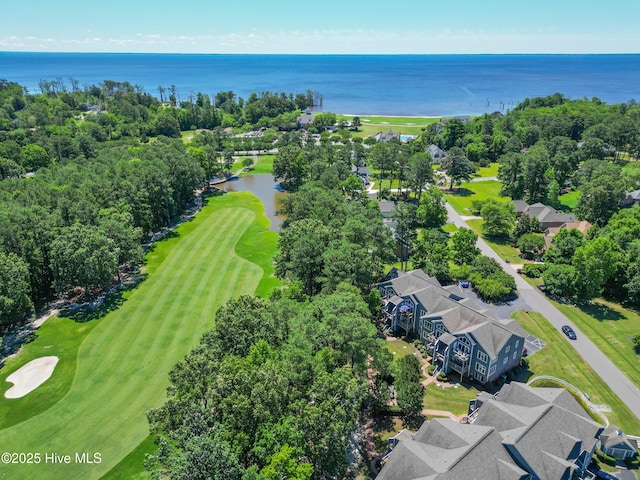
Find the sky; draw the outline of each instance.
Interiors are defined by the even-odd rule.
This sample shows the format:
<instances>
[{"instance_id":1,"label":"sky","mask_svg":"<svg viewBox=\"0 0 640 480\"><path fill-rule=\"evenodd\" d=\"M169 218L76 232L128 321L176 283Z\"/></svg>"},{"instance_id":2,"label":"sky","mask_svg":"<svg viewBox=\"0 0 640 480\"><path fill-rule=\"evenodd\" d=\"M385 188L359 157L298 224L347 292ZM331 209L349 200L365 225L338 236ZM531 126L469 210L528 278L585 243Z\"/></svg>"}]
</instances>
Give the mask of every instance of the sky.
<instances>
[{"instance_id":1,"label":"sky","mask_svg":"<svg viewBox=\"0 0 640 480\"><path fill-rule=\"evenodd\" d=\"M420 54L483 53L640 53L640 0L323 0L319 1L287 0L192 0L183 2L163 0L0 0L0 51L79 52L205 53L274 54Z\"/></svg>"}]
</instances>

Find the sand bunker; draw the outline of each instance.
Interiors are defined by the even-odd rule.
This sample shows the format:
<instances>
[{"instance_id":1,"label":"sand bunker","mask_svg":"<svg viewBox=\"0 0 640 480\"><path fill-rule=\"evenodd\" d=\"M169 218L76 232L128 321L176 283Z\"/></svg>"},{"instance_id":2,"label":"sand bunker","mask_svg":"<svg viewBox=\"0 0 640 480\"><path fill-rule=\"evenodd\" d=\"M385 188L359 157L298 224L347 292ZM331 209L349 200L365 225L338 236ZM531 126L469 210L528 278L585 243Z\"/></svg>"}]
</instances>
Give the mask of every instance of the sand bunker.
<instances>
[{"instance_id":1,"label":"sand bunker","mask_svg":"<svg viewBox=\"0 0 640 480\"><path fill-rule=\"evenodd\" d=\"M11 399L20 398L28 394L46 381L52 374L59 360L57 356L49 356L36 359L26 364L6 378L6 381L15 384L5 392L5 397Z\"/></svg>"}]
</instances>

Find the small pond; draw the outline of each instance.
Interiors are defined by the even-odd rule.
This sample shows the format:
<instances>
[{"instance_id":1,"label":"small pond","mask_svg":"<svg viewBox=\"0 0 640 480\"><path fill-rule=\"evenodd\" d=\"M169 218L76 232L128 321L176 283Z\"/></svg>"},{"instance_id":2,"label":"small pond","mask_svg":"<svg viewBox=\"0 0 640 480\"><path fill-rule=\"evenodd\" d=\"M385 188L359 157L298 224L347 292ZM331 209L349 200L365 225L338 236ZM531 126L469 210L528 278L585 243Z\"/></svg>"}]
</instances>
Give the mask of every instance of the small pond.
<instances>
[{"instance_id":1,"label":"small pond","mask_svg":"<svg viewBox=\"0 0 640 480\"><path fill-rule=\"evenodd\" d=\"M281 189L279 184L275 183L271 174L255 174L229 180L218 187L227 192L240 191L248 191L252 193L260 199L264 205L265 215L270 219L270 226L272 230L279 232L282 222L287 218L283 215L276 215L276 211L280 209L280 203L288 194Z\"/></svg>"}]
</instances>

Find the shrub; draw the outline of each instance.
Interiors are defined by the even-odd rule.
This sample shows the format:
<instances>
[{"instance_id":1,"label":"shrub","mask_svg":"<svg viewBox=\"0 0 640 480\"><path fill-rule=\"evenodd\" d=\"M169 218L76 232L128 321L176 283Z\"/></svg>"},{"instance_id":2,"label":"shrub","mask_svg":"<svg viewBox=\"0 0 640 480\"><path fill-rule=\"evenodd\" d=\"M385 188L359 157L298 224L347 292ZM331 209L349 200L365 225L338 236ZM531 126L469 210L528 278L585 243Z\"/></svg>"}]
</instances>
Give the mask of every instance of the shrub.
<instances>
[{"instance_id":1,"label":"shrub","mask_svg":"<svg viewBox=\"0 0 640 480\"><path fill-rule=\"evenodd\" d=\"M557 264L553 264L546 269L543 273L543 279L545 287L545 291L550 294L556 296L568 298L572 298L576 295L577 289L577 270L571 265Z\"/></svg>"},{"instance_id":2,"label":"shrub","mask_svg":"<svg viewBox=\"0 0 640 480\"><path fill-rule=\"evenodd\" d=\"M523 274L530 278L540 278L545 270L546 270L547 266L546 264L525 264L522 268Z\"/></svg>"},{"instance_id":3,"label":"shrub","mask_svg":"<svg viewBox=\"0 0 640 480\"><path fill-rule=\"evenodd\" d=\"M434 372L436 368L435 365L430 364L427 369L430 376L431 375L434 373Z\"/></svg>"},{"instance_id":4,"label":"shrub","mask_svg":"<svg viewBox=\"0 0 640 480\"><path fill-rule=\"evenodd\" d=\"M442 382L446 382L449 380L444 372L442 372L438 374L437 379L437 380Z\"/></svg>"},{"instance_id":5,"label":"shrub","mask_svg":"<svg viewBox=\"0 0 640 480\"><path fill-rule=\"evenodd\" d=\"M602 462L608 465L613 466L616 464L616 460L613 456L608 455L601 450L596 448L595 452L598 459Z\"/></svg>"},{"instance_id":6,"label":"shrub","mask_svg":"<svg viewBox=\"0 0 640 480\"><path fill-rule=\"evenodd\" d=\"M523 367L528 368L529 366L529 358L522 356L524 357L521 357L520 365Z\"/></svg>"},{"instance_id":7,"label":"shrub","mask_svg":"<svg viewBox=\"0 0 640 480\"><path fill-rule=\"evenodd\" d=\"M486 201L480 200L472 200L471 203L470 207L468 208L471 213L476 216L480 215L480 212L485 202Z\"/></svg>"},{"instance_id":8,"label":"shrub","mask_svg":"<svg viewBox=\"0 0 640 480\"><path fill-rule=\"evenodd\" d=\"M629 457L625 459L625 463L628 469L635 469L639 468L640 464L640 460L637 453L635 457Z\"/></svg>"}]
</instances>

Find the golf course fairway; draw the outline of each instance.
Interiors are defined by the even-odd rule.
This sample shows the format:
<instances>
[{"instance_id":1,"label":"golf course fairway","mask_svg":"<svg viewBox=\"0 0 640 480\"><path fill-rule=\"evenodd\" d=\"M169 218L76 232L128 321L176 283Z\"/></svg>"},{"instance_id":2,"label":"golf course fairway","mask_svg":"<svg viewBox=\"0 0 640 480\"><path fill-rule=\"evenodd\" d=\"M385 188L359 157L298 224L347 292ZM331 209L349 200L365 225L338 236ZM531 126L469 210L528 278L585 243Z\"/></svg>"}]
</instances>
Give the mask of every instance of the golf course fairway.
<instances>
[{"instance_id":1,"label":"golf course fairway","mask_svg":"<svg viewBox=\"0 0 640 480\"><path fill-rule=\"evenodd\" d=\"M147 278L136 288L126 293L125 300L119 308L106 314L86 336L78 349L75 373L68 392L55 404L38 414L0 431L0 453L39 454L39 463L4 463L0 465L0 479L99 479L149 436L146 411L165 403L169 370L198 343L203 333L213 326L215 310L228 299L242 294L265 293L278 282L272 276L271 258L277 245L277 234L271 232L260 201L247 191L210 198L195 218L181 225L171 237L155 244L147 256ZM56 355L55 345L43 346L49 355ZM5 369L21 363L19 354ZM0 390L1 396L11 385L3 381ZM24 348L38 348L37 339ZM47 382L56 382L56 371ZM21 408L28 408L28 404L21 403Z\"/></svg>"}]
</instances>

